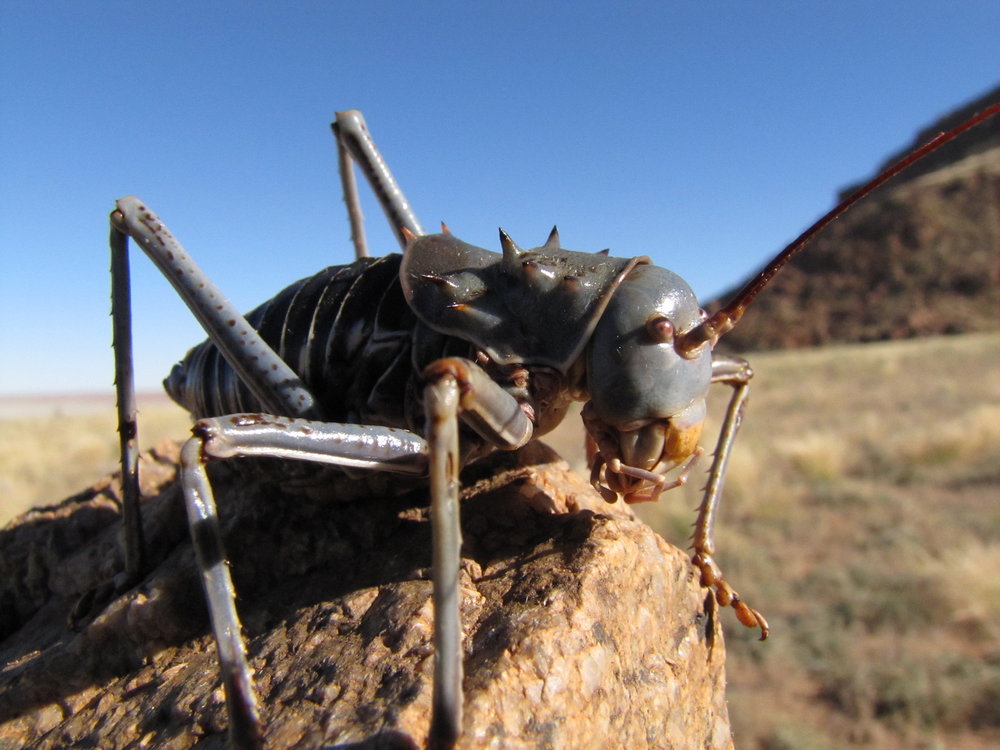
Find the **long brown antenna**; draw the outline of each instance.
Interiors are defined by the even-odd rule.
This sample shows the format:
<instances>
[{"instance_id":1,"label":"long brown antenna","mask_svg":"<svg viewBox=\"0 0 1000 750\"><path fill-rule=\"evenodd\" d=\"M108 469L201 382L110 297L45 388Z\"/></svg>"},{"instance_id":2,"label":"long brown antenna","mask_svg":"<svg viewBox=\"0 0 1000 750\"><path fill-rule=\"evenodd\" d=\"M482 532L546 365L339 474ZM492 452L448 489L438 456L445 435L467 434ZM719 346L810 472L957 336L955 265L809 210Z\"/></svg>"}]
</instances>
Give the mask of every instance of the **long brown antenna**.
<instances>
[{"instance_id":1,"label":"long brown antenna","mask_svg":"<svg viewBox=\"0 0 1000 750\"><path fill-rule=\"evenodd\" d=\"M881 185L908 167L967 130L994 115L1000 113L1000 104L995 104L972 117L948 132L942 132L857 190L814 224L783 250L724 307L690 331L679 335L676 340L676 348L683 354L696 354L705 343L714 343L719 337L733 328L751 302L785 264L823 229L852 206Z\"/></svg>"}]
</instances>

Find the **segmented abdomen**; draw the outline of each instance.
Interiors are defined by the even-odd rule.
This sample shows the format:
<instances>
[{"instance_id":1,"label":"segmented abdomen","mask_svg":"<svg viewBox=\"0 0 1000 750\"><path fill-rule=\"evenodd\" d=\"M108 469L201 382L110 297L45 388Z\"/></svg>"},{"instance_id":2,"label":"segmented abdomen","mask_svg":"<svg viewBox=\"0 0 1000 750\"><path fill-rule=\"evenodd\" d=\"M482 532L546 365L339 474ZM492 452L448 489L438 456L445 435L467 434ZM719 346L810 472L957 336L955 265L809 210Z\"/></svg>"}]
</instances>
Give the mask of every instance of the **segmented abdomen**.
<instances>
[{"instance_id":1,"label":"segmented abdomen","mask_svg":"<svg viewBox=\"0 0 1000 750\"><path fill-rule=\"evenodd\" d=\"M470 344L435 332L420 323L404 299L398 278L401 255L394 254L378 258L365 258L344 266L334 266L294 283L246 315L247 320L311 390L328 421L384 425L422 431L418 376L425 365L444 355L469 356ZM209 340L191 349L163 383L169 395L198 418L265 410Z\"/></svg>"}]
</instances>

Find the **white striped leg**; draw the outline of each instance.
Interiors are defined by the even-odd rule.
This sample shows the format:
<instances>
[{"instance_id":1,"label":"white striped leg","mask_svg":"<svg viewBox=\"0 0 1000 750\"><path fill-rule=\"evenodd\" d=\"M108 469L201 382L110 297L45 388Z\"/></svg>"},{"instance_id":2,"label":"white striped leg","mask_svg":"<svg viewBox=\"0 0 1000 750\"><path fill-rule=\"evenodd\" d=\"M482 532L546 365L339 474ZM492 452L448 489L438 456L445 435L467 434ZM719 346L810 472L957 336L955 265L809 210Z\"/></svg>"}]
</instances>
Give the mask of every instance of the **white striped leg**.
<instances>
[{"instance_id":1,"label":"white striped leg","mask_svg":"<svg viewBox=\"0 0 1000 750\"><path fill-rule=\"evenodd\" d=\"M235 593L224 552L213 493L204 468L207 459L239 456L267 456L299 459L338 465L418 475L425 475L427 467L427 444L422 438L409 432L388 428L324 423L260 414L239 414L202 420L194 426L195 436L183 446L181 459L184 496L192 538L203 580L226 693L230 743L235 750L257 750L263 746L263 729L235 602Z\"/></svg>"},{"instance_id":2,"label":"white striped leg","mask_svg":"<svg viewBox=\"0 0 1000 750\"><path fill-rule=\"evenodd\" d=\"M223 550L215 501L205 470L201 438L192 438L183 447L181 457L183 487L188 520L209 607L226 697L231 750L260 750L263 746L263 733L257 701L235 604L235 592Z\"/></svg>"}]
</instances>

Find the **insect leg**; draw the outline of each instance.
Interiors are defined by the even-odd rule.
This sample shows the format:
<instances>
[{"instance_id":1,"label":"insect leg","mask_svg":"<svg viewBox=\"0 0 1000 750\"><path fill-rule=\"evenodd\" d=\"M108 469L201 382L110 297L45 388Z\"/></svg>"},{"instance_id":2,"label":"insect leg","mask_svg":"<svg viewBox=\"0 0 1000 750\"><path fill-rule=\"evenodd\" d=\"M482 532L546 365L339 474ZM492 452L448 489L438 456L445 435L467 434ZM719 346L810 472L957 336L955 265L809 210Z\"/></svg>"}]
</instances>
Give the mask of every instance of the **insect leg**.
<instances>
[{"instance_id":1,"label":"insect leg","mask_svg":"<svg viewBox=\"0 0 1000 750\"><path fill-rule=\"evenodd\" d=\"M356 258L369 257L364 230L364 218L361 210L354 170L354 163L343 142L336 135L336 123L332 123L331 128L333 129L337 146L338 158L338 170L341 178L343 198L347 208L351 229L351 238L355 248Z\"/></svg>"},{"instance_id":2,"label":"insect leg","mask_svg":"<svg viewBox=\"0 0 1000 750\"><path fill-rule=\"evenodd\" d=\"M769 628L766 620L760 613L746 605L724 579L712 556L715 552L714 527L724 482L726 467L736 435L741 423L744 409L749 393L749 382L753 374L750 364L741 358L714 355L712 365L712 381L731 385L734 389L719 438L710 472L709 480L696 522L693 540L694 557L692 562L700 569L702 585L715 588L717 600L721 606L732 605L741 623L748 627L761 627L761 640L767 639Z\"/></svg>"},{"instance_id":3,"label":"insect leg","mask_svg":"<svg viewBox=\"0 0 1000 750\"><path fill-rule=\"evenodd\" d=\"M427 469L427 443L422 437L408 431L389 427L321 422L262 414L235 414L227 416L201 419L194 425L193 431L203 444L204 455L209 458L222 459L240 456L270 457L303 460L340 466L423 476Z\"/></svg>"},{"instance_id":4,"label":"insect leg","mask_svg":"<svg viewBox=\"0 0 1000 750\"><path fill-rule=\"evenodd\" d=\"M116 209L111 215L112 226L133 238L170 282L237 374L269 412L318 419L321 415L312 395L294 372L264 341L238 311L198 267L190 256L155 214L137 198L131 196L118 200Z\"/></svg>"},{"instance_id":5,"label":"insect leg","mask_svg":"<svg viewBox=\"0 0 1000 750\"><path fill-rule=\"evenodd\" d=\"M141 519L139 483L138 479L137 412L135 396L131 325L130 280L127 236L112 224L109 239L111 255L113 340L112 344L115 360L115 381L120 451L122 505L124 540L125 571L109 581L105 581L87 591L77 602L68 616L68 626L75 631L90 614L101 610L115 596L136 585L143 577L146 567L146 551Z\"/></svg>"},{"instance_id":6,"label":"insect leg","mask_svg":"<svg viewBox=\"0 0 1000 750\"><path fill-rule=\"evenodd\" d=\"M136 403L135 398L131 328L130 277L127 237L112 225L110 231L112 290L113 345L115 357L115 376L122 475L123 516L125 557L125 572L123 580L116 581L115 590L120 592L132 587L140 580L145 571L145 545L143 536L139 498Z\"/></svg>"},{"instance_id":7,"label":"insect leg","mask_svg":"<svg viewBox=\"0 0 1000 750\"><path fill-rule=\"evenodd\" d=\"M230 364L262 404L270 411L318 419L321 415L314 398L295 373L265 342L198 267L155 214L138 199L130 196L119 200L111 216L112 302L118 407L122 462L123 510L126 573L112 582L105 582L84 594L69 615L68 625L75 630L88 616L102 609L114 594L128 589L141 579L145 566L145 551L139 506L136 441L136 414L132 369L128 247L128 236L132 236L174 287Z\"/></svg>"},{"instance_id":8,"label":"insect leg","mask_svg":"<svg viewBox=\"0 0 1000 750\"><path fill-rule=\"evenodd\" d=\"M232 750L258 750L263 747L263 735L257 701L235 604L235 591L223 551L215 501L205 469L201 439L196 437L186 441L181 454L182 480L189 525L206 594L222 672L229 722L229 739Z\"/></svg>"},{"instance_id":9,"label":"insect leg","mask_svg":"<svg viewBox=\"0 0 1000 750\"><path fill-rule=\"evenodd\" d=\"M303 459L323 463L422 475L427 467L427 444L422 438L409 432L388 428L315 422L260 414L238 414L198 421L193 429L195 436L184 445L181 456L182 481L189 524L207 599L225 688L231 748L257 750L263 746L263 733L257 700L235 603L235 593L222 544L215 501L205 468L207 460L237 456L267 456Z\"/></svg>"},{"instance_id":10,"label":"insect leg","mask_svg":"<svg viewBox=\"0 0 1000 750\"><path fill-rule=\"evenodd\" d=\"M425 371L425 406L427 414L426 432L429 446L433 536L434 626L434 643L435 655L433 704L429 748L442 750L453 747L461 731L462 703L462 659L459 580L461 549L461 535L459 517L459 417L492 444L503 449L514 449L528 442L532 434L532 425L514 398L501 389L482 369L467 359L449 358L432 363Z\"/></svg>"},{"instance_id":11,"label":"insect leg","mask_svg":"<svg viewBox=\"0 0 1000 750\"><path fill-rule=\"evenodd\" d=\"M459 448L457 416L459 406L459 389L455 378L444 378L426 388L425 405L427 413L427 435L431 456L430 474L433 551L434 649L434 677L430 748L451 748L461 732L462 704L462 660L459 581L461 542L459 515Z\"/></svg>"},{"instance_id":12,"label":"insect leg","mask_svg":"<svg viewBox=\"0 0 1000 750\"><path fill-rule=\"evenodd\" d=\"M343 147L358 164L377 198L401 247L405 249L407 241L403 233L404 228L414 235L421 236L424 232L417 218L372 139L362 114L355 109L337 114L335 122L330 124L339 145ZM352 219L352 234L354 231L354 218L348 191L345 183L345 196ZM357 195L355 190L353 200L357 202ZM342 168L341 175L343 181L345 172Z\"/></svg>"}]
</instances>

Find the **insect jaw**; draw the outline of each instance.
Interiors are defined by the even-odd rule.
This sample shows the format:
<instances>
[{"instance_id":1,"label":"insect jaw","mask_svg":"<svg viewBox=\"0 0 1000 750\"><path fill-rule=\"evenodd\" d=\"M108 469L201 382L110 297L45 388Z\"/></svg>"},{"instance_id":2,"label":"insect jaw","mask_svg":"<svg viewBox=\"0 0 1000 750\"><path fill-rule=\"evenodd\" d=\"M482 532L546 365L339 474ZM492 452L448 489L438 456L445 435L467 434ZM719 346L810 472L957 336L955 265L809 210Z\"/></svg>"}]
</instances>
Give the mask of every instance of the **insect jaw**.
<instances>
[{"instance_id":1,"label":"insect jaw","mask_svg":"<svg viewBox=\"0 0 1000 750\"><path fill-rule=\"evenodd\" d=\"M632 429L616 428L598 417L592 403L585 404L582 415L585 426L597 449L592 461L591 483L610 504L621 498L628 504L655 501L662 492L685 483L703 451L698 444L704 423L704 402L700 401L675 417L651 420ZM679 467L682 472L673 479L668 479L666 474Z\"/></svg>"}]
</instances>

